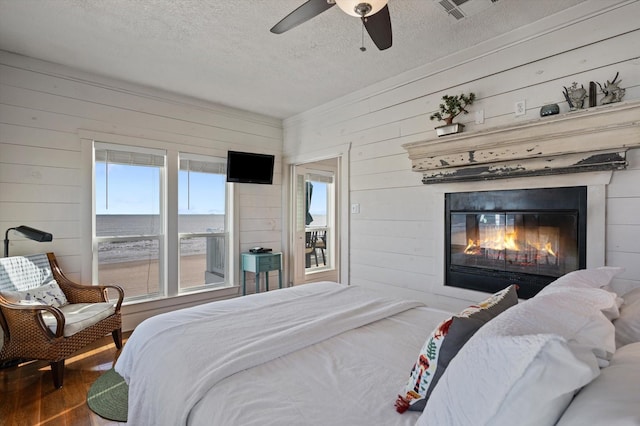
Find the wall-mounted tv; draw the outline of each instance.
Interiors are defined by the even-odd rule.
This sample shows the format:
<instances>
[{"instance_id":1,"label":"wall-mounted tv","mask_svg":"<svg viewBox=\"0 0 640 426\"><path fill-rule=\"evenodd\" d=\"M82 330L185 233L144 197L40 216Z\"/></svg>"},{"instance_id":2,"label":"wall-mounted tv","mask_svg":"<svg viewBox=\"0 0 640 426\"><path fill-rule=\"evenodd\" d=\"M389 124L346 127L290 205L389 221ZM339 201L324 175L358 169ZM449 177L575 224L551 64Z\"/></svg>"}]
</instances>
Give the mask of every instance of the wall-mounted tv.
<instances>
[{"instance_id":1,"label":"wall-mounted tv","mask_svg":"<svg viewBox=\"0 0 640 426\"><path fill-rule=\"evenodd\" d=\"M228 151L227 162L227 182L265 184L272 184L274 165L274 155L261 154L235 151Z\"/></svg>"}]
</instances>

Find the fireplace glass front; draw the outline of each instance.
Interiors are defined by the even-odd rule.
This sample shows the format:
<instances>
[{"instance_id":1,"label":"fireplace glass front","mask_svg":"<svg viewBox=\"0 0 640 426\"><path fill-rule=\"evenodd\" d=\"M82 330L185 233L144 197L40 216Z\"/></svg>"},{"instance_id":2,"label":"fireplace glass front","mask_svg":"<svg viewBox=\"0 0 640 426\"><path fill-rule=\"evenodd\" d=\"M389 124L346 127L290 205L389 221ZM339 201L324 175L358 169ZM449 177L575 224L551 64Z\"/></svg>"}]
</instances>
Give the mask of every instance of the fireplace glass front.
<instances>
[{"instance_id":1,"label":"fireplace glass front","mask_svg":"<svg viewBox=\"0 0 640 426\"><path fill-rule=\"evenodd\" d=\"M569 272L585 267L586 215L586 187L496 191L446 194L445 204L446 208L446 285L489 292L495 292L511 284L517 284L519 297L524 298L532 297L548 283Z\"/></svg>"}]
</instances>

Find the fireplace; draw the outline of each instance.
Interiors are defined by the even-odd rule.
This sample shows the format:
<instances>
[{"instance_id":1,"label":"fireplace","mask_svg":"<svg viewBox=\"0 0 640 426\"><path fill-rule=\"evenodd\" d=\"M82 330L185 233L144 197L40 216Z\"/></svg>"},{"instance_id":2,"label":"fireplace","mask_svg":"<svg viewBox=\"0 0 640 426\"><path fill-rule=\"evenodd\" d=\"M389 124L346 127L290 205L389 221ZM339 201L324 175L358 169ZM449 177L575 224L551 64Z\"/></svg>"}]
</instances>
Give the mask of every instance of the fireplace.
<instances>
[{"instance_id":1,"label":"fireplace","mask_svg":"<svg viewBox=\"0 0 640 426\"><path fill-rule=\"evenodd\" d=\"M522 298L532 297L549 283L568 272L586 267L586 231L587 187L574 187L449 193L445 194L445 285L493 293L511 284L519 285L518 295Z\"/></svg>"}]
</instances>

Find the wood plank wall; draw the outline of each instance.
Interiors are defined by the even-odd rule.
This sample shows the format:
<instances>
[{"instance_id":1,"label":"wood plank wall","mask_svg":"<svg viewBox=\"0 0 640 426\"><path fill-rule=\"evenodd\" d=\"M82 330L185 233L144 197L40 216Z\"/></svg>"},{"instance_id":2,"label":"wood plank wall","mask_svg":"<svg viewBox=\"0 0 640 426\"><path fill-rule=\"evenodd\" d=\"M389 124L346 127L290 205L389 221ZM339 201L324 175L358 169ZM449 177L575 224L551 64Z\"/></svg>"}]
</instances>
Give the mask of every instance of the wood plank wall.
<instances>
[{"instance_id":1,"label":"wood plank wall","mask_svg":"<svg viewBox=\"0 0 640 426\"><path fill-rule=\"evenodd\" d=\"M55 237L51 243L37 243L22 238L17 234L11 234L11 254L23 254L46 250L55 252L64 270L74 279L80 279L90 246L90 236L82 235L83 215L91 214L82 198L91 182L83 180L82 142L79 134L96 134L145 140L156 147L191 153L226 157L227 150L251 151L277 155L273 186L236 184L239 224L239 251L258 245L281 249L282 213L281 157L283 134L281 120L211 104L177 95L128 84L53 64L0 51L0 229L4 232L7 228L25 224L51 232Z\"/></svg>"},{"instance_id":2,"label":"wood plank wall","mask_svg":"<svg viewBox=\"0 0 640 426\"><path fill-rule=\"evenodd\" d=\"M563 113L569 110L562 94L563 88L575 81L588 87L590 81L604 83L620 71L621 87L626 88L626 100L640 99L640 2L607 2L587 1L579 7L549 18L535 25L478 45L469 51L454 53L448 57L285 120L285 154L307 152L350 143L350 203L360 203L360 214L351 214L350 282L396 293L420 297L446 307L465 306L475 295L463 301L434 296L433 289L442 275L440 226L434 226L434 220L442 214L434 197L441 197L441 189L420 184L421 175L410 171L411 165L401 144L435 138L433 127L439 124L428 119L440 102L442 95L475 92L478 98L469 115L459 117L469 131L539 118L540 106L550 103L559 103ZM629 153L629 170L615 172L607 193L606 264L626 267L620 283L624 285L640 285L640 188L640 154L636 150ZM514 116L514 103L526 100L526 116ZM475 124L475 111L484 110L484 124Z\"/></svg>"}]
</instances>

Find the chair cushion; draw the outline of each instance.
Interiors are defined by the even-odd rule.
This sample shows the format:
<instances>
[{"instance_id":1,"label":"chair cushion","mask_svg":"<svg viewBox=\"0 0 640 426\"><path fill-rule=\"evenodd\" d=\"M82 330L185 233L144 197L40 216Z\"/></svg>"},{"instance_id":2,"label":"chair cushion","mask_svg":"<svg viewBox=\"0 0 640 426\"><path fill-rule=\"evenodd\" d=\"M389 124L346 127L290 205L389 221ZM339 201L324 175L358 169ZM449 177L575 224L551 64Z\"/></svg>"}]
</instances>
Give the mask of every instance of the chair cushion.
<instances>
[{"instance_id":1,"label":"chair cushion","mask_svg":"<svg viewBox=\"0 0 640 426\"><path fill-rule=\"evenodd\" d=\"M59 308L65 316L65 325L63 335L67 337L71 336L84 329L114 314L115 310L115 306L111 303L107 302L101 303L87 303L67 304ZM44 322L51 331L55 333L56 329L56 321L54 316L47 312L41 314Z\"/></svg>"},{"instance_id":2,"label":"chair cushion","mask_svg":"<svg viewBox=\"0 0 640 426\"><path fill-rule=\"evenodd\" d=\"M8 300L16 303L25 304L43 304L56 307L60 307L66 305L68 302L64 293L60 288L58 284L55 280L51 280L48 284L22 291L1 291L0 294Z\"/></svg>"}]
</instances>

